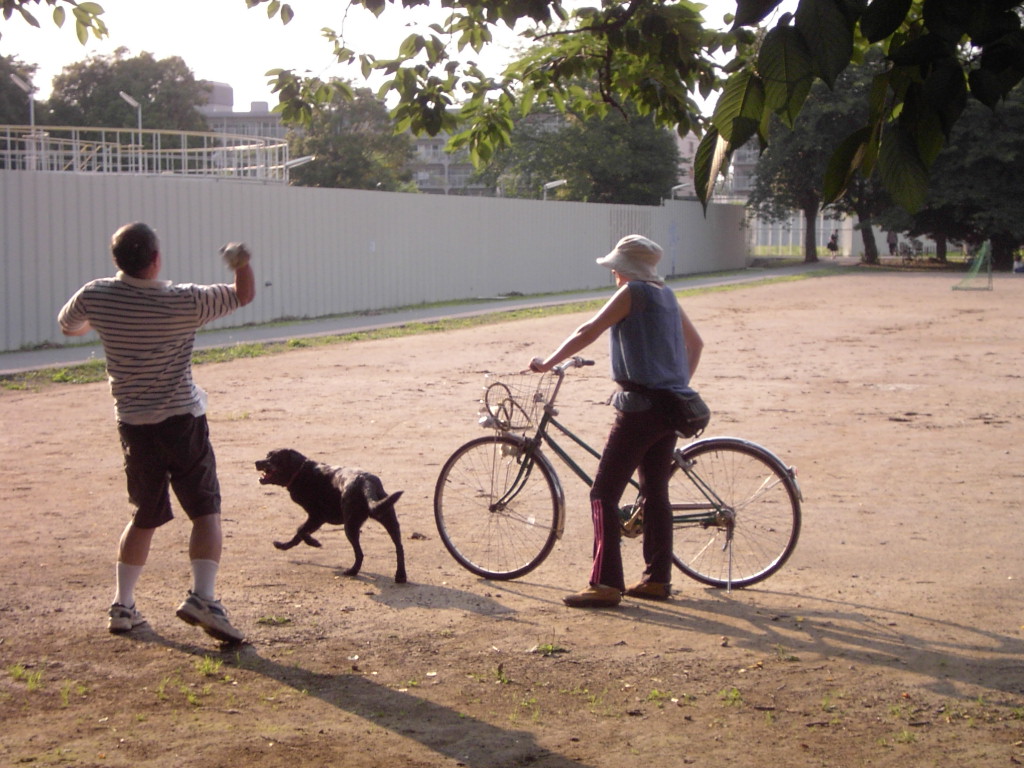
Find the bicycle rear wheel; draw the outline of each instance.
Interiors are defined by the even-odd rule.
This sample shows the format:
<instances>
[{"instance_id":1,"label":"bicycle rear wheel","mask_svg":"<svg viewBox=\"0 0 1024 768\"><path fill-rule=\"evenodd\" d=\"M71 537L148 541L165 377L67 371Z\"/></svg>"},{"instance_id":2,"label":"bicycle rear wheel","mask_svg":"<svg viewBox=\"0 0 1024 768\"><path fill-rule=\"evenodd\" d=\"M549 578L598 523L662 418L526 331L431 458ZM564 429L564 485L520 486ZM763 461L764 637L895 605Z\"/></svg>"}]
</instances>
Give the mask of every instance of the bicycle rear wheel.
<instances>
[{"instance_id":1,"label":"bicycle rear wheel","mask_svg":"<svg viewBox=\"0 0 1024 768\"><path fill-rule=\"evenodd\" d=\"M670 480L670 497L676 522L673 531L673 560L678 568L697 581L716 587L744 587L762 581L782 567L796 546L801 522L801 494L793 472L772 453L753 443L735 438L708 438L684 447L678 453L683 462L687 462L699 482L692 481L677 463ZM716 520L683 522L681 518L713 512ZM708 493L701 492L697 482L704 484ZM720 502L722 508L716 512L713 501Z\"/></svg>"},{"instance_id":2,"label":"bicycle rear wheel","mask_svg":"<svg viewBox=\"0 0 1024 768\"><path fill-rule=\"evenodd\" d=\"M442 468L435 487L434 504L435 521L443 543L453 557L469 571L488 579L507 580L519 577L533 570L547 557L561 533L562 506L558 483L547 461L525 448L522 440L502 434L473 439L455 451Z\"/></svg>"}]
</instances>

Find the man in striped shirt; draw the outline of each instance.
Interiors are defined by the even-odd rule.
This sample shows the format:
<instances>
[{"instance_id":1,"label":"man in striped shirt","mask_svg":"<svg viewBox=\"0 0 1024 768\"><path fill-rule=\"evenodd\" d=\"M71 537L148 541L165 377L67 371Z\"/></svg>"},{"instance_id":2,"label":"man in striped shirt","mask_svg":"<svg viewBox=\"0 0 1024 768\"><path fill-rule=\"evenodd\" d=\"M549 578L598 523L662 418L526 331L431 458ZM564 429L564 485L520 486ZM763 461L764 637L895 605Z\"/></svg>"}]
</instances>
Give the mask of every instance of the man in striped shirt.
<instances>
[{"instance_id":1,"label":"man in striped shirt","mask_svg":"<svg viewBox=\"0 0 1024 768\"><path fill-rule=\"evenodd\" d=\"M172 489L192 524L189 551L193 583L176 616L223 642L239 642L245 636L230 623L225 609L214 595L222 548L219 481L206 418L206 393L193 382L191 358L197 329L250 303L255 295L255 277L244 245L233 249L234 284L209 285L177 284L157 279L163 263L156 232L140 221L119 228L112 237L111 250L118 274L86 283L61 309L58 318L63 334L77 337L95 329L102 341L124 459L129 498L136 511L120 537L116 574L116 593L108 614L110 632L126 632L146 622L135 606L134 591L148 556L155 529L173 519L168 489Z\"/></svg>"}]
</instances>

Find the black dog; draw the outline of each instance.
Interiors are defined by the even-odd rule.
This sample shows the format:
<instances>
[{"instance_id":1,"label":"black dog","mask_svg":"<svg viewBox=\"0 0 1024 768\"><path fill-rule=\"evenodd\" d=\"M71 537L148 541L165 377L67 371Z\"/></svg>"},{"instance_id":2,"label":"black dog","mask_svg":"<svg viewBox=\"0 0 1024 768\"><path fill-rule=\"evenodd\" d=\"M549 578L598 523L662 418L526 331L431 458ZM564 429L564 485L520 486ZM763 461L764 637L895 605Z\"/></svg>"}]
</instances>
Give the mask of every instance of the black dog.
<instances>
[{"instance_id":1,"label":"black dog","mask_svg":"<svg viewBox=\"0 0 1024 768\"><path fill-rule=\"evenodd\" d=\"M406 583L405 560L398 519L394 507L403 491L387 495L378 476L353 468L340 468L311 460L292 448L269 451L266 458L255 462L255 467L261 473L260 484L281 485L288 490L293 501L306 511L308 518L297 530L295 536L288 542L273 542L277 549L288 550L302 541L313 547L321 547L320 542L311 535L326 523L343 526L347 537L355 553L355 562L344 574L354 576L359 573L363 560L363 553L359 541L361 527L368 518L373 518L384 526L395 545L397 557L396 583Z\"/></svg>"}]
</instances>

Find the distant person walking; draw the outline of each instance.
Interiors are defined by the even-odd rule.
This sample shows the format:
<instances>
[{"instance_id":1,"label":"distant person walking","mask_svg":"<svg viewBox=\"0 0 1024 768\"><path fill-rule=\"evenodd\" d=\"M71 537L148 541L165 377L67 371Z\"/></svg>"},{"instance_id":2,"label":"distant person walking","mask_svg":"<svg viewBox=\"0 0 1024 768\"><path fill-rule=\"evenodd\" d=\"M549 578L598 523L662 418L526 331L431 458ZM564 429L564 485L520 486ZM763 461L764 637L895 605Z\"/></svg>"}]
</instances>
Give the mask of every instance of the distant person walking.
<instances>
[{"instance_id":1,"label":"distant person walking","mask_svg":"<svg viewBox=\"0 0 1024 768\"><path fill-rule=\"evenodd\" d=\"M172 489L192 524L189 548L192 585L176 616L224 642L239 642L245 636L230 623L226 610L215 598L215 583L222 553L221 494L206 416L206 393L193 383L191 357L197 329L250 303L255 295L255 280L248 251L241 245L222 249L234 273L234 284L196 285L157 280L163 262L157 235L147 224L137 222L120 227L112 236L111 251L118 270L115 276L93 280L82 287L61 309L58 318L63 334L76 337L96 329L102 341L123 454L129 499L136 511L120 537L116 574L116 592L108 614L108 629L115 633L127 632L146 622L135 606L134 592L149 553L154 531L173 518L168 489Z\"/></svg>"},{"instance_id":2,"label":"distant person walking","mask_svg":"<svg viewBox=\"0 0 1024 768\"><path fill-rule=\"evenodd\" d=\"M828 242L826 247L830 252L833 260L837 258L838 252L838 232L834 230Z\"/></svg>"},{"instance_id":3,"label":"distant person walking","mask_svg":"<svg viewBox=\"0 0 1024 768\"><path fill-rule=\"evenodd\" d=\"M887 243L890 257L897 256L899 240L897 233L890 230L887 234Z\"/></svg>"}]
</instances>

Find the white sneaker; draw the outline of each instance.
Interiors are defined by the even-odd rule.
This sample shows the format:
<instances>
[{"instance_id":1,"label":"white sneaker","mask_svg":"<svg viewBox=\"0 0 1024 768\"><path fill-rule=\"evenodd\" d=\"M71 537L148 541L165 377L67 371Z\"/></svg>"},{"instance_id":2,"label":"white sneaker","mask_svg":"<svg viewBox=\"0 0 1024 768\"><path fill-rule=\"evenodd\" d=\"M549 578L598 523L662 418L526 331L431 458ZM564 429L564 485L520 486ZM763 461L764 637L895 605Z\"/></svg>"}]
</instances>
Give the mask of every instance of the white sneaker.
<instances>
[{"instance_id":1,"label":"white sneaker","mask_svg":"<svg viewBox=\"0 0 1024 768\"><path fill-rule=\"evenodd\" d=\"M125 633L146 622L141 613L136 610L134 605L128 607L114 602L110 607L108 611L108 630L112 633Z\"/></svg>"},{"instance_id":2,"label":"white sneaker","mask_svg":"<svg viewBox=\"0 0 1024 768\"><path fill-rule=\"evenodd\" d=\"M226 610L219 601L204 599L190 590L186 599L177 609L176 614L180 619L191 625L200 627L209 635L225 643L238 643L244 639L244 634L232 626L228 619Z\"/></svg>"}]
</instances>

